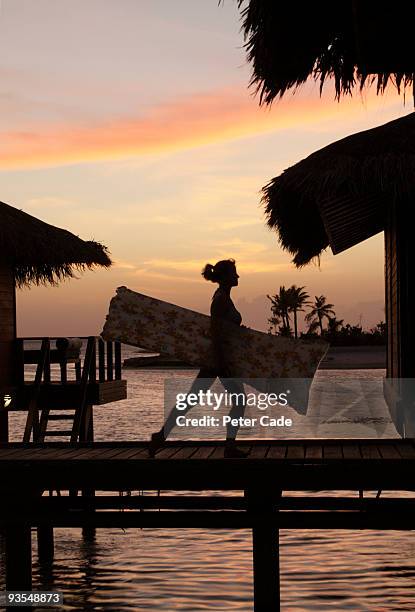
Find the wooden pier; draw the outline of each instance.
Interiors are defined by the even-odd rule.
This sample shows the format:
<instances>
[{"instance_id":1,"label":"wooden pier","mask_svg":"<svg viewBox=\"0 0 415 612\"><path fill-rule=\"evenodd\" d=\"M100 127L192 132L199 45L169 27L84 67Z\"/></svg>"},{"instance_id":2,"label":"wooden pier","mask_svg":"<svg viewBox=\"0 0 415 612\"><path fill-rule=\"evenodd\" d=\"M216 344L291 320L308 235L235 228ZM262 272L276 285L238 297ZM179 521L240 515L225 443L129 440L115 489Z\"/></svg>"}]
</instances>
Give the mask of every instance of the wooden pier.
<instances>
[{"instance_id":1,"label":"wooden pier","mask_svg":"<svg viewBox=\"0 0 415 612\"><path fill-rule=\"evenodd\" d=\"M244 441L239 445L250 452L245 459L224 458L224 444L219 442L168 442L153 458L149 458L147 442L50 443L36 444L11 443L0 446L1 491L0 524L6 539L6 577L8 590L31 590L31 555L30 532L32 527L38 527L38 553L43 561L53 561L53 527L111 528L167 528L252 529L254 578L254 612L271 612L279 610L279 529L414 529L415 498L364 496L364 491L415 491L415 444L413 440L344 440ZM44 496L44 490L76 491L83 490L86 495ZM123 491L169 491L166 495L118 495ZM340 491L353 491L352 496L339 495Z\"/></svg>"}]
</instances>

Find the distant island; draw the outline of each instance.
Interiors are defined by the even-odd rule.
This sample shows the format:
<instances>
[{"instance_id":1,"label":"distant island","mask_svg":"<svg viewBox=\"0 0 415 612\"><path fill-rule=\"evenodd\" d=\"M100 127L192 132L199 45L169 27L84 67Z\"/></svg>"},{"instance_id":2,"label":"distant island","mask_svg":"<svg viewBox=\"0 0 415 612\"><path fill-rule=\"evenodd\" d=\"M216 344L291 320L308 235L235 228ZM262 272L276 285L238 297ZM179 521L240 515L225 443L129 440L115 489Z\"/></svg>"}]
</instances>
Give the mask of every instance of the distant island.
<instances>
[{"instance_id":1,"label":"distant island","mask_svg":"<svg viewBox=\"0 0 415 612\"><path fill-rule=\"evenodd\" d=\"M326 355L320 364L318 369L322 370L333 369L382 369L386 368L386 347L381 345L364 345L362 346L331 346ZM124 359L123 368L139 369L197 369L196 367L169 356L162 355L140 350L138 356Z\"/></svg>"},{"instance_id":2,"label":"distant island","mask_svg":"<svg viewBox=\"0 0 415 612\"><path fill-rule=\"evenodd\" d=\"M316 337L324 338L331 346L346 347L386 346L387 329L385 321L380 321L368 330L363 329L361 324L344 323L344 319L337 319L333 304L327 302L325 295L315 296L313 301L309 301L310 297L303 286L293 285L289 287L280 286L279 290L274 296L266 295L271 303L271 316L268 320L269 325L268 332L272 334L305 339ZM303 318L308 330L299 332L299 312L304 312L307 307L308 311Z\"/></svg>"}]
</instances>

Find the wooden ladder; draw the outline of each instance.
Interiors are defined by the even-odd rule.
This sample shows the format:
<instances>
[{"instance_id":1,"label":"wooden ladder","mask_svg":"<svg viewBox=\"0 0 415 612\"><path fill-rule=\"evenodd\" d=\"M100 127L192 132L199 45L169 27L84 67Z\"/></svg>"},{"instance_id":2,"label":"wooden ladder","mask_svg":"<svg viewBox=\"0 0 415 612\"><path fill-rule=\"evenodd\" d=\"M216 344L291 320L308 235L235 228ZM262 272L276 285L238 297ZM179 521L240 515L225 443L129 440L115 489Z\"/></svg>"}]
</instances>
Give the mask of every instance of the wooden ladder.
<instances>
[{"instance_id":1,"label":"wooden ladder","mask_svg":"<svg viewBox=\"0 0 415 612\"><path fill-rule=\"evenodd\" d=\"M39 419L39 398L42 384L47 384L51 382L50 369L50 339L43 339L41 347L33 386L32 386L23 441L29 443L33 432L33 442L44 442L45 438L69 436L71 443L92 439L92 407L88 402L88 383L96 380L96 356L95 337L88 337L87 345L80 380L74 384L79 385L79 390L77 405L73 408L69 408L64 411L58 410L55 414L51 414L53 408L45 405L41 410ZM68 421L68 428L56 430L48 430L49 421ZM66 374L62 375L63 370L61 366L61 384L67 383Z\"/></svg>"}]
</instances>

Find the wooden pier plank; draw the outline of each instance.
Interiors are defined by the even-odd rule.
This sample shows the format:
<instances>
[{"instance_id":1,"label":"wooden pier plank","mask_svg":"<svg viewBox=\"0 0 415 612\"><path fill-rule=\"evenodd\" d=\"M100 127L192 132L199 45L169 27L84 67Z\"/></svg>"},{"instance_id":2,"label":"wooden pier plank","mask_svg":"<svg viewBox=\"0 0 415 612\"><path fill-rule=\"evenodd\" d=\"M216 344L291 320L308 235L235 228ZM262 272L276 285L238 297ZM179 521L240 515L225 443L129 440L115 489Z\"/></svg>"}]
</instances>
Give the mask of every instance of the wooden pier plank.
<instances>
[{"instance_id":1,"label":"wooden pier plank","mask_svg":"<svg viewBox=\"0 0 415 612\"><path fill-rule=\"evenodd\" d=\"M104 460L102 461L125 459L126 461L129 457L125 453L131 454L142 450L143 449L121 448L117 448L115 449L89 449L81 455L80 455L79 459L84 461L93 460Z\"/></svg>"},{"instance_id":2,"label":"wooden pier plank","mask_svg":"<svg viewBox=\"0 0 415 612\"><path fill-rule=\"evenodd\" d=\"M376 444L374 443L375 444L362 443L361 445L360 443L360 448L363 460L364 459L381 459L381 456Z\"/></svg>"},{"instance_id":3,"label":"wooden pier plank","mask_svg":"<svg viewBox=\"0 0 415 612\"><path fill-rule=\"evenodd\" d=\"M304 444L290 444L287 447L286 459L297 460L303 460L305 456L305 448Z\"/></svg>"},{"instance_id":4,"label":"wooden pier plank","mask_svg":"<svg viewBox=\"0 0 415 612\"><path fill-rule=\"evenodd\" d=\"M343 459L342 445L338 443L336 444L328 443L324 443L323 446L323 455L324 459Z\"/></svg>"},{"instance_id":5,"label":"wooden pier plank","mask_svg":"<svg viewBox=\"0 0 415 612\"><path fill-rule=\"evenodd\" d=\"M408 441L401 441L397 447L398 451L402 458L407 459L415 459L415 449L413 443L412 443Z\"/></svg>"},{"instance_id":6,"label":"wooden pier plank","mask_svg":"<svg viewBox=\"0 0 415 612\"><path fill-rule=\"evenodd\" d=\"M119 460L133 460L146 459L150 458L149 452L149 448L138 448L140 449L134 448L136 449L124 449L116 455L110 458L118 461Z\"/></svg>"},{"instance_id":7,"label":"wooden pier plank","mask_svg":"<svg viewBox=\"0 0 415 612\"><path fill-rule=\"evenodd\" d=\"M58 461L70 459L74 454L79 453L79 449L71 448L72 447L58 449L45 447L41 449L31 449L30 456L34 461L40 459L54 460L54 459Z\"/></svg>"},{"instance_id":8,"label":"wooden pier plank","mask_svg":"<svg viewBox=\"0 0 415 612\"><path fill-rule=\"evenodd\" d=\"M282 443L282 444L271 445L267 455L267 459L285 459L287 453L287 449L288 447L286 443Z\"/></svg>"},{"instance_id":9,"label":"wooden pier plank","mask_svg":"<svg viewBox=\"0 0 415 612\"><path fill-rule=\"evenodd\" d=\"M9 448L7 449L3 448L1 449L0 450L0 460L5 459L10 459L14 458L17 459L19 455L22 455L22 451L27 450L22 448L21 449L17 448Z\"/></svg>"},{"instance_id":10,"label":"wooden pier plank","mask_svg":"<svg viewBox=\"0 0 415 612\"><path fill-rule=\"evenodd\" d=\"M309 443L306 444L305 454L305 458L308 459L313 459L322 460L323 458L323 448L321 444Z\"/></svg>"},{"instance_id":11,"label":"wooden pier plank","mask_svg":"<svg viewBox=\"0 0 415 612\"><path fill-rule=\"evenodd\" d=\"M226 448L224 444L221 444L216 447L209 457L209 460L214 459L224 459L225 461L225 448ZM252 449L252 445L245 442L246 443L239 443L238 442L237 447L244 451L247 455L248 456L244 459L248 459L250 455Z\"/></svg>"},{"instance_id":12,"label":"wooden pier plank","mask_svg":"<svg viewBox=\"0 0 415 612\"><path fill-rule=\"evenodd\" d=\"M72 447L69 447L64 449L56 448L40 449L33 453L34 460L40 460L45 459L58 461L65 460L69 460L75 457L76 458L84 452L85 452L85 449L80 449Z\"/></svg>"},{"instance_id":13,"label":"wooden pier plank","mask_svg":"<svg viewBox=\"0 0 415 612\"><path fill-rule=\"evenodd\" d=\"M398 460L402 458L399 452L396 447L392 444L386 444L378 443L377 446L378 449L380 454L383 459L394 459Z\"/></svg>"},{"instance_id":14,"label":"wooden pier plank","mask_svg":"<svg viewBox=\"0 0 415 612\"><path fill-rule=\"evenodd\" d=\"M224 459L224 454L225 446L223 445L218 445L210 455L208 460L217 459Z\"/></svg>"},{"instance_id":15,"label":"wooden pier plank","mask_svg":"<svg viewBox=\"0 0 415 612\"><path fill-rule=\"evenodd\" d=\"M270 446L267 444L257 444L252 446L249 455L249 459L265 459L269 450Z\"/></svg>"},{"instance_id":16,"label":"wooden pier plank","mask_svg":"<svg viewBox=\"0 0 415 612\"><path fill-rule=\"evenodd\" d=\"M216 447L212 445L213 446L200 446L192 456L191 458L192 460L199 459L208 459L215 449Z\"/></svg>"},{"instance_id":17,"label":"wooden pier plank","mask_svg":"<svg viewBox=\"0 0 415 612\"><path fill-rule=\"evenodd\" d=\"M361 460L362 456L359 444L355 442L343 442L342 447L343 455L344 459L353 460Z\"/></svg>"},{"instance_id":18,"label":"wooden pier plank","mask_svg":"<svg viewBox=\"0 0 415 612\"><path fill-rule=\"evenodd\" d=\"M50 448L37 448L27 445L20 448L14 447L16 448L2 449L0 451L0 460L35 460L45 458L50 458L56 453L56 449ZM62 452L59 455L59 459L63 458L66 453Z\"/></svg>"},{"instance_id":19,"label":"wooden pier plank","mask_svg":"<svg viewBox=\"0 0 415 612\"><path fill-rule=\"evenodd\" d=\"M164 459L162 460L172 459L175 453L179 451L181 447L179 446L164 446L155 454L155 458L158 459Z\"/></svg>"},{"instance_id":20,"label":"wooden pier plank","mask_svg":"<svg viewBox=\"0 0 415 612\"><path fill-rule=\"evenodd\" d=\"M180 460L190 459L192 455L196 452L197 448L196 444L195 446L188 446L180 448L173 456L173 461Z\"/></svg>"},{"instance_id":21,"label":"wooden pier plank","mask_svg":"<svg viewBox=\"0 0 415 612\"><path fill-rule=\"evenodd\" d=\"M147 447L121 447L109 448L103 447L99 448L92 447L80 450L78 456L75 452L71 458L84 461L93 460L119 460L121 459L126 460L139 455L148 456L148 451Z\"/></svg>"},{"instance_id":22,"label":"wooden pier plank","mask_svg":"<svg viewBox=\"0 0 415 612\"><path fill-rule=\"evenodd\" d=\"M58 461L61 455L66 460L88 460L92 459L97 456L101 455L102 456L106 449L99 448L95 448L92 446L87 448L78 448L74 447L69 449L65 452L64 450L56 449L53 458ZM115 452L116 448L111 451Z\"/></svg>"}]
</instances>

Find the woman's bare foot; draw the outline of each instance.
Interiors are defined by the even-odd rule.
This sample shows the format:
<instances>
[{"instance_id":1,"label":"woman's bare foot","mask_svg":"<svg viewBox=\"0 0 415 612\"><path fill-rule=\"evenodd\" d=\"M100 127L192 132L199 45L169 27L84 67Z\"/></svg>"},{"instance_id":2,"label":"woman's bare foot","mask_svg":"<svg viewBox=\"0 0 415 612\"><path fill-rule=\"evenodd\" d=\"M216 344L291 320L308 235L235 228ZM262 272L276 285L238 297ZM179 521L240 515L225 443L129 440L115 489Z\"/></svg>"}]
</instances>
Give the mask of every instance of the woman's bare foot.
<instances>
[{"instance_id":1,"label":"woman's bare foot","mask_svg":"<svg viewBox=\"0 0 415 612\"><path fill-rule=\"evenodd\" d=\"M149 450L149 455L150 457L154 457L158 449L164 444L165 440L165 438L163 430L159 430L161 431L156 432L151 435L151 439L148 450Z\"/></svg>"}]
</instances>

